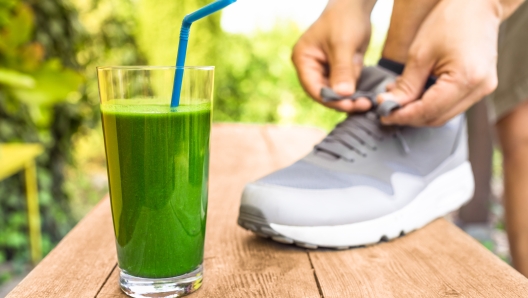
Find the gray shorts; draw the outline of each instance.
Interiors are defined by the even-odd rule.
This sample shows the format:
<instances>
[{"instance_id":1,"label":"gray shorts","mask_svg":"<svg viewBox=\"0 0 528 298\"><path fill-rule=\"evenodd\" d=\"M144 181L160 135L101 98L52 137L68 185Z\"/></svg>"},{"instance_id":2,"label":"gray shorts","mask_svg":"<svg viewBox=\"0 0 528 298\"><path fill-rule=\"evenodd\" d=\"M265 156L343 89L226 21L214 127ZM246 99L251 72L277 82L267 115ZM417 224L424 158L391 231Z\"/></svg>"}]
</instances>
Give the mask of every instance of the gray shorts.
<instances>
[{"instance_id":1,"label":"gray shorts","mask_svg":"<svg viewBox=\"0 0 528 298\"><path fill-rule=\"evenodd\" d=\"M491 103L490 116L494 122L505 116L521 103L528 100L528 1L526 1L501 25L499 37L498 64L497 68L498 76L498 87L490 96Z\"/></svg>"}]
</instances>

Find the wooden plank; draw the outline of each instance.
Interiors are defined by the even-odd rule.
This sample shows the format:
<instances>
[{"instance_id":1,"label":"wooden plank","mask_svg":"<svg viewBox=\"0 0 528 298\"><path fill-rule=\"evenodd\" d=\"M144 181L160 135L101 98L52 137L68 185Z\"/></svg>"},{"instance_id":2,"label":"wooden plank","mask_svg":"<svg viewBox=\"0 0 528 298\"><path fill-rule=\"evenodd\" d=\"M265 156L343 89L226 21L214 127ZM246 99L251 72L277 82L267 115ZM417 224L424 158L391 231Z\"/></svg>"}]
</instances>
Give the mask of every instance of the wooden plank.
<instances>
[{"instance_id":1,"label":"wooden plank","mask_svg":"<svg viewBox=\"0 0 528 298\"><path fill-rule=\"evenodd\" d=\"M273 126L240 125L232 124L214 125L212 137L210 193L204 265L205 269L203 287L191 297L320 297L314 277L313 271L306 251L295 247L279 244L258 237L236 226L240 196L245 184L292 162L306 154L324 135L320 130L305 128L278 128ZM118 272L115 270L97 297L125 297L118 288Z\"/></svg>"},{"instance_id":2,"label":"wooden plank","mask_svg":"<svg viewBox=\"0 0 528 298\"><path fill-rule=\"evenodd\" d=\"M327 250L309 251L259 238L237 226L236 220L241 192L244 184L292 162L308 152L323 135L320 131L303 128L279 128L271 126L224 125L214 125L212 139L210 197L205 257L205 276L203 288L192 297L418 297L462 296L467 297L525 297L528 292L528 280L493 255L453 225L441 219L420 230L391 242L364 248L341 251ZM118 288L118 273L108 200L104 199L8 297L95 297L125 297Z\"/></svg>"},{"instance_id":3,"label":"wooden plank","mask_svg":"<svg viewBox=\"0 0 528 298\"><path fill-rule=\"evenodd\" d=\"M284 167L296 161L307 154L312 150L314 145L320 142L326 134L319 129L299 126L270 126L272 125L264 127L263 131L268 148L269 151L276 163L275 165L277 169Z\"/></svg>"},{"instance_id":4,"label":"wooden plank","mask_svg":"<svg viewBox=\"0 0 528 298\"><path fill-rule=\"evenodd\" d=\"M117 260L114 241L109 202L108 198L105 198L80 222L36 268L7 296L8 298L37 297L86 297L93 298L101 288L116 264Z\"/></svg>"},{"instance_id":5,"label":"wooden plank","mask_svg":"<svg viewBox=\"0 0 528 298\"><path fill-rule=\"evenodd\" d=\"M124 297L128 297L122 292L120 290L117 283L118 283L119 279L119 269L117 265L111 273L104 286L105 287L102 287L100 292L98 293L97 298L107 298Z\"/></svg>"},{"instance_id":6,"label":"wooden plank","mask_svg":"<svg viewBox=\"0 0 528 298\"><path fill-rule=\"evenodd\" d=\"M443 219L439 219L422 229L390 242L368 247L336 252L332 251L313 251L309 252L324 297L479 297L528 297L528 280L455 226Z\"/></svg>"}]
</instances>

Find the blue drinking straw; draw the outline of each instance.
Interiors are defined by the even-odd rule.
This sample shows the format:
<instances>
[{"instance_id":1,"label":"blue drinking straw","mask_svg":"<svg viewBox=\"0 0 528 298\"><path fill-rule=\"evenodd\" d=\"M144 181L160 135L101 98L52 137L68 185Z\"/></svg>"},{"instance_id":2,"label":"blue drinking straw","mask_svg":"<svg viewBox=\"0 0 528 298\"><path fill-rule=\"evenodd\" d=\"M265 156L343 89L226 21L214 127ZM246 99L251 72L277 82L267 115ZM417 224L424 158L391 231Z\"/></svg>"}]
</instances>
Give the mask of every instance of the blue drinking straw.
<instances>
[{"instance_id":1,"label":"blue drinking straw","mask_svg":"<svg viewBox=\"0 0 528 298\"><path fill-rule=\"evenodd\" d=\"M179 106L182 82L184 71L183 67L185 62L187 47L190 31L190 27L192 23L215 12L216 12L237 1L235 0L218 0L201 8L196 11L185 16L182 22L176 64L177 68L176 69L173 87L171 103L172 108Z\"/></svg>"}]
</instances>

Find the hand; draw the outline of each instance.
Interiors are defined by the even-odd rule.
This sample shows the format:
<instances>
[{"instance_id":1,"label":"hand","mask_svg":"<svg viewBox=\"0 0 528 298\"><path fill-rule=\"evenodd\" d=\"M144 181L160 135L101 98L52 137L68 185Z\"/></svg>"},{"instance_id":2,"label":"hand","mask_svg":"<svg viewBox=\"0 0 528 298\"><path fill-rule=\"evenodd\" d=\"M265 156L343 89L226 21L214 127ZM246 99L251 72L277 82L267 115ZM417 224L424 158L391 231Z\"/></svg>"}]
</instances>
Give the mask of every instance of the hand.
<instances>
[{"instance_id":1,"label":"hand","mask_svg":"<svg viewBox=\"0 0 528 298\"><path fill-rule=\"evenodd\" d=\"M298 76L303 87L310 96L324 105L344 112L363 111L367 110L372 106L368 99L361 98L355 101L349 100L344 100L336 102L323 103L320 94L321 88L330 86L335 92L341 95L350 95L355 92L355 86L363 65L363 56L366 50L370 37L370 13L376 0L330 0L326 8L318 19L301 37L293 49L292 60L296 68Z\"/></svg>"},{"instance_id":2,"label":"hand","mask_svg":"<svg viewBox=\"0 0 528 298\"><path fill-rule=\"evenodd\" d=\"M498 31L501 19L502 9L498 0L444 0L437 4L421 26L410 48L404 72L393 85L388 87L389 92L379 95L378 101L394 100L404 107L381 119L382 123L389 124L420 126L440 126L456 115L461 113L495 89L497 84L496 68ZM436 83L423 94L425 82L431 73L438 78Z\"/></svg>"}]
</instances>

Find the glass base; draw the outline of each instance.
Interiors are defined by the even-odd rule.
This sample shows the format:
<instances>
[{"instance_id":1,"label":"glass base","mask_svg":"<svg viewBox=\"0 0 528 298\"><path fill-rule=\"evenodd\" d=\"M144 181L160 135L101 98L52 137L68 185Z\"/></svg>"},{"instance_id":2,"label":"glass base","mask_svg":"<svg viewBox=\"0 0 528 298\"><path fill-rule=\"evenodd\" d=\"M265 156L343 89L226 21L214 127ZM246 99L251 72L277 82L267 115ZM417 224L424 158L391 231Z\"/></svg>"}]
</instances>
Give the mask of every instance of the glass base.
<instances>
[{"instance_id":1,"label":"glass base","mask_svg":"<svg viewBox=\"0 0 528 298\"><path fill-rule=\"evenodd\" d=\"M129 296L134 297L167 297L171 298L184 296L195 291L201 287L203 276L203 266L200 264L198 268L193 271L183 275L167 278L144 278L132 276L120 270L120 286L123 292Z\"/></svg>"}]
</instances>

